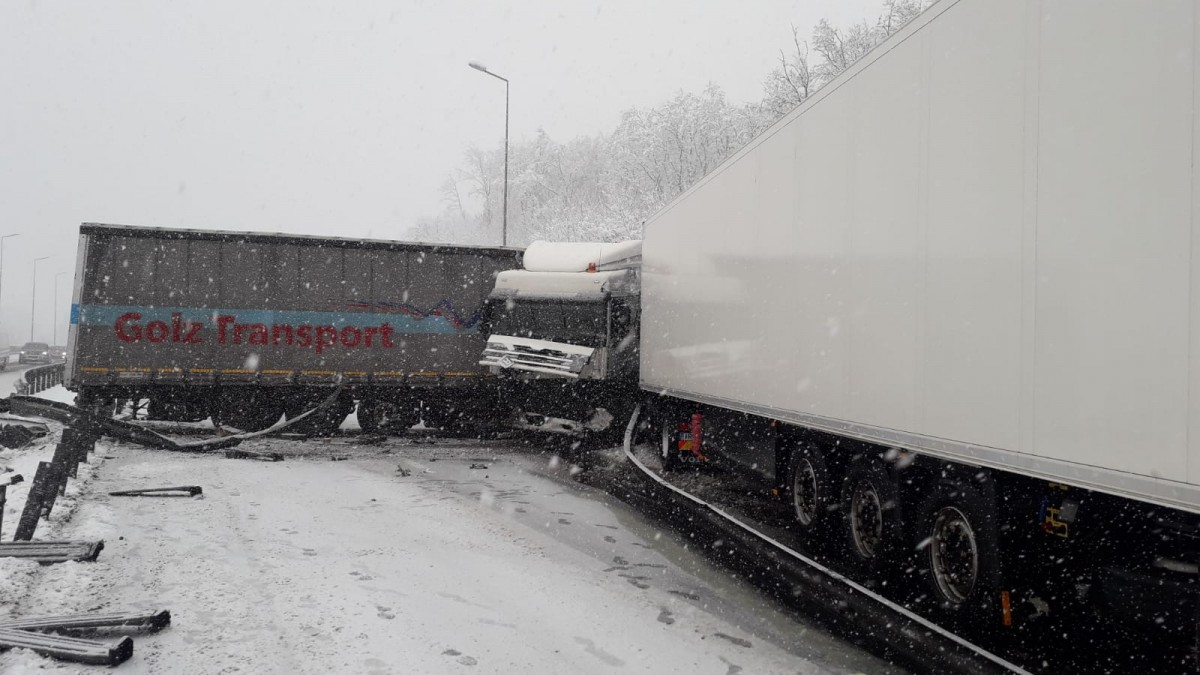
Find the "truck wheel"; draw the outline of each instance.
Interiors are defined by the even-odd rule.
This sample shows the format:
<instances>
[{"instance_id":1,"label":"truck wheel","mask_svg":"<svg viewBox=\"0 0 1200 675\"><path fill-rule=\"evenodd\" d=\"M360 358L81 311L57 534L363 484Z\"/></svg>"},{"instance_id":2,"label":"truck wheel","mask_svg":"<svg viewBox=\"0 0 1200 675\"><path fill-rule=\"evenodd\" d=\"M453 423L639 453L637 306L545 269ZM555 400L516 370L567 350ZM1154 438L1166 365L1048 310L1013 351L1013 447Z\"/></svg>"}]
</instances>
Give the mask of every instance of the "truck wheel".
<instances>
[{"instance_id":1,"label":"truck wheel","mask_svg":"<svg viewBox=\"0 0 1200 675\"><path fill-rule=\"evenodd\" d=\"M852 461L843 484L842 501L844 512L844 528L851 557L860 567L882 571L885 565L894 559L902 538L897 487L885 468L876 462L861 457Z\"/></svg>"},{"instance_id":2,"label":"truck wheel","mask_svg":"<svg viewBox=\"0 0 1200 675\"><path fill-rule=\"evenodd\" d=\"M354 408L354 400L348 395L344 393L326 409L315 412L304 419L287 428L288 432L304 434L315 436L330 436L336 434L342 423ZM284 411L290 420L317 406L322 402L323 398L294 399L287 404Z\"/></svg>"},{"instance_id":3,"label":"truck wheel","mask_svg":"<svg viewBox=\"0 0 1200 675\"><path fill-rule=\"evenodd\" d=\"M916 533L916 547L921 553L921 565L940 613L955 623L975 623L996 617L994 605L999 592L1000 568L998 536L985 499L975 488L957 483L941 482L921 505Z\"/></svg>"},{"instance_id":4,"label":"truck wheel","mask_svg":"<svg viewBox=\"0 0 1200 675\"><path fill-rule=\"evenodd\" d=\"M358 402L358 411L357 415L360 426L365 433L373 434L394 432L402 433L416 423L418 415L411 405L398 404L393 402L364 399Z\"/></svg>"},{"instance_id":5,"label":"truck wheel","mask_svg":"<svg viewBox=\"0 0 1200 675\"><path fill-rule=\"evenodd\" d=\"M152 394L147 407L147 419L180 422L190 422L201 421L209 416L209 412L204 404L184 397L165 394Z\"/></svg>"},{"instance_id":6,"label":"truck wheel","mask_svg":"<svg viewBox=\"0 0 1200 675\"><path fill-rule=\"evenodd\" d=\"M807 535L818 535L824 531L831 505L835 504L833 485L826 463L818 450L807 444L802 443L792 452L789 464L790 480L788 485L796 521L801 531Z\"/></svg>"},{"instance_id":7,"label":"truck wheel","mask_svg":"<svg viewBox=\"0 0 1200 675\"><path fill-rule=\"evenodd\" d=\"M247 387L242 392L236 389L220 394L212 412L215 424L228 426L247 432L259 431L267 428L278 422L283 413L282 405L263 392L251 390Z\"/></svg>"}]
</instances>

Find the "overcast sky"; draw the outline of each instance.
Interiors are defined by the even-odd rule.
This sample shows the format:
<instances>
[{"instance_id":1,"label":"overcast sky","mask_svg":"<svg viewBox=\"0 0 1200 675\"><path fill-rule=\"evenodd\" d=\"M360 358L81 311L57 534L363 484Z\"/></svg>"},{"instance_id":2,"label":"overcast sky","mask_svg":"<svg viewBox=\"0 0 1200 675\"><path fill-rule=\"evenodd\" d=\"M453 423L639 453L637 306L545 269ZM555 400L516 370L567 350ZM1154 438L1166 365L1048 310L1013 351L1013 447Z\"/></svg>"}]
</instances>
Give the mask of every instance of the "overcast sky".
<instances>
[{"instance_id":1,"label":"overcast sky","mask_svg":"<svg viewBox=\"0 0 1200 675\"><path fill-rule=\"evenodd\" d=\"M19 343L29 338L32 259L51 255L38 266L36 338L51 340L53 280L59 271L59 342L64 342L79 222L90 222L402 239L416 218L442 210L439 187L470 146L501 147L504 129L504 84L466 66L475 59L512 81L511 134L517 140L543 129L557 140L613 129L623 109L660 103L678 90L697 91L713 81L735 101L759 100L763 79L789 42L792 22L806 35L821 17L843 25L878 13L882 0L641 0L492 2L456 0L215 0L167 3L160 0L0 0L0 234L20 233L6 242L0 305L0 335Z\"/></svg>"}]
</instances>

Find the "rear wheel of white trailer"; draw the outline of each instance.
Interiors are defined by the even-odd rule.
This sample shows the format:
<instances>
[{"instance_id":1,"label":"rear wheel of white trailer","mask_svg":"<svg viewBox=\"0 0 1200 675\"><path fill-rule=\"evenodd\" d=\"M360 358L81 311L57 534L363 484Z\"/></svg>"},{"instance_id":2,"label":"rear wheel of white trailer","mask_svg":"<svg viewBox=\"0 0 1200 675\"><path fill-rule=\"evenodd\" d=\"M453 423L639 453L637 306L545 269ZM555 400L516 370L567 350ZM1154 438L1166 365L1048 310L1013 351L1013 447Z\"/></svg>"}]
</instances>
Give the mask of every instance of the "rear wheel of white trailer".
<instances>
[{"instance_id":1,"label":"rear wheel of white trailer","mask_svg":"<svg viewBox=\"0 0 1200 675\"><path fill-rule=\"evenodd\" d=\"M997 608L1000 589L1000 558L997 531L984 498L978 490L959 481L943 481L936 484L917 512L914 547L918 552L921 569L939 613L954 623L979 623L1003 618Z\"/></svg>"},{"instance_id":2,"label":"rear wheel of white trailer","mask_svg":"<svg viewBox=\"0 0 1200 675\"><path fill-rule=\"evenodd\" d=\"M790 477L787 486L796 522L801 532L810 537L821 535L830 519L830 513L836 506L833 484L827 465L819 450L801 441L793 451L788 465Z\"/></svg>"},{"instance_id":3,"label":"rear wheel of white trailer","mask_svg":"<svg viewBox=\"0 0 1200 675\"><path fill-rule=\"evenodd\" d=\"M899 545L903 539L897 486L885 467L879 461L872 458L860 456L850 462L843 485L842 493L843 525L850 559L857 567L874 572L873 577L889 571L891 564L898 559Z\"/></svg>"}]
</instances>

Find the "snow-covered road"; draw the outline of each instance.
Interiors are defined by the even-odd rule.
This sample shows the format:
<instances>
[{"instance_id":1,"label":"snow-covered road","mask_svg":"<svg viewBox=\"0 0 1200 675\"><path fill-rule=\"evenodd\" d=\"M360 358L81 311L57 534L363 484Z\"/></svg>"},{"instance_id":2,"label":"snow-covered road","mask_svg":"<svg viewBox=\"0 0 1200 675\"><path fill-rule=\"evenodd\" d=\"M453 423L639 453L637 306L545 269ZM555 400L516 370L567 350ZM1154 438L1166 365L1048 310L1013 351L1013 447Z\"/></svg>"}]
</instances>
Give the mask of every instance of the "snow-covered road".
<instances>
[{"instance_id":1,"label":"snow-covered road","mask_svg":"<svg viewBox=\"0 0 1200 675\"><path fill-rule=\"evenodd\" d=\"M486 672L490 673L663 672L710 673L887 672L891 667L775 609L757 594L608 496L570 481L565 463L504 448L443 441L421 444L397 438L382 446L270 440L257 448L289 451L288 461L268 463L104 445L106 458L57 535L72 538L103 538L107 547L95 564L62 564L30 571L30 592L7 612L16 615L112 608L171 609L174 624L161 634L136 637L135 657L120 672L385 673ZM115 489L187 484L203 485L204 499L107 497ZM0 654L0 668L10 673L45 668L69 671L93 669L54 663L28 653Z\"/></svg>"}]
</instances>

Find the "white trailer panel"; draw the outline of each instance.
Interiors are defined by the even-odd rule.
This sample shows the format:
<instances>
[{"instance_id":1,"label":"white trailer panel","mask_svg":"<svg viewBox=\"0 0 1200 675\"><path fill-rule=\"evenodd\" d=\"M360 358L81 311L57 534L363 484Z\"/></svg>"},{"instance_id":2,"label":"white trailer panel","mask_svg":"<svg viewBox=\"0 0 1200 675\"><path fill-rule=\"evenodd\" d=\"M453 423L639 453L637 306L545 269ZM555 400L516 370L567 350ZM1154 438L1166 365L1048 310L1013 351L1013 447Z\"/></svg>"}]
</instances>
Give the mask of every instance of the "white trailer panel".
<instances>
[{"instance_id":1,"label":"white trailer panel","mask_svg":"<svg viewBox=\"0 0 1200 675\"><path fill-rule=\"evenodd\" d=\"M1199 0L1129 3L1116 0L942 0L654 217L647 225L644 244L642 379L645 388L980 465L992 466L1200 512L1200 432L1200 351L1200 236L1196 236L1196 117Z\"/></svg>"}]
</instances>

